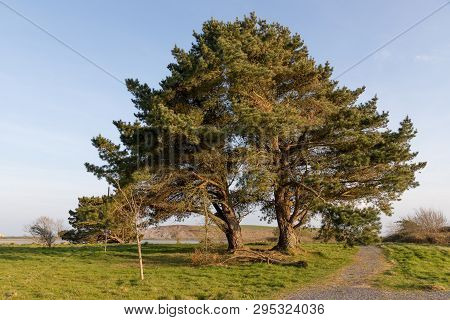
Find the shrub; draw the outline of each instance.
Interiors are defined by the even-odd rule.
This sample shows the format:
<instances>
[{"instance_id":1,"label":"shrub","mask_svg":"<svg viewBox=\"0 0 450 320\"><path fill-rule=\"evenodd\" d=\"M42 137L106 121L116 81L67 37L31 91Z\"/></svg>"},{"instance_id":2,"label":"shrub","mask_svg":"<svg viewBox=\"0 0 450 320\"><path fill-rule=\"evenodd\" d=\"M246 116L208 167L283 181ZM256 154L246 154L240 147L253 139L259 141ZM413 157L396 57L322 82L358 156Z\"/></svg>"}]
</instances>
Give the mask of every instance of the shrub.
<instances>
[{"instance_id":1,"label":"shrub","mask_svg":"<svg viewBox=\"0 0 450 320\"><path fill-rule=\"evenodd\" d=\"M391 234L385 238L385 241L400 242L425 243L442 244L446 244L450 243L450 228L446 226L447 221L443 213L437 210L420 208L421 209L416 210L414 214L406 217L401 220L396 222Z\"/></svg>"}]
</instances>

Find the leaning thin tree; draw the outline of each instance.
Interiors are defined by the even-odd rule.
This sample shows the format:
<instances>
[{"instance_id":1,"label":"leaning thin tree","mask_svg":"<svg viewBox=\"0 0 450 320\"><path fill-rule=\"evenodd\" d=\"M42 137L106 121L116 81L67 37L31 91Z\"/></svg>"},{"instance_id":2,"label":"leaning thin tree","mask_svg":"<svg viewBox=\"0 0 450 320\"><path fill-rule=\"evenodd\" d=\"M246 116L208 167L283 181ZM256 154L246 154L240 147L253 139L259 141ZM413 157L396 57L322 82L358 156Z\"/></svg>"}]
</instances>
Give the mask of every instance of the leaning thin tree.
<instances>
[{"instance_id":1,"label":"leaning thin tree","mask_svg":"<svg viewBox=\"0 0 450 320\"><path fill-rule=\"evenodd\" d=\"M114 197L114 206L112 210L112 214L120 215L129 219L130 222L134 225L136 240L138 251L138 255L140 270L140 276L141 280L144 280L144 271L142 251L142 247L141 243L143 230L147 227L149 222L148 209L148 199L147 190L148 180L138 180L123 187L121 185L118 179L115 184L116 190L116 194Z\"/></svg>"}]
</instances>

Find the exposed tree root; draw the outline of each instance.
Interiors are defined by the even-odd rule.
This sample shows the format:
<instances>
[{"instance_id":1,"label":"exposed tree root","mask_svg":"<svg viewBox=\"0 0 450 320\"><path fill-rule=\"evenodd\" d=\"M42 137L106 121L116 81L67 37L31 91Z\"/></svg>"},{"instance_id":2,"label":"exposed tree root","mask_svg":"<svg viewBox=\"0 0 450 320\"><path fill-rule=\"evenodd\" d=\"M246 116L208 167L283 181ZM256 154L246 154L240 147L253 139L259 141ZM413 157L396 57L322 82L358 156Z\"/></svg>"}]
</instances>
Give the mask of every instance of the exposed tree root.
<instances>
[{"instance_id":1,"label":"exposed tree root","mask_svg":"<svg viewBox=\"0 0 450 320\"><path fill-rule=\"evenodd\" d=\"M237 249L232 256L227 258L219 263L221 265L225 265L231 262L243 262L241 263L250 262L261 262L269 264L285 265L301 267L307 267L307 262L302 260L297 261L287 260L281 255L273 252L269 251L264 252L259 250L243 249Z\"/></svg>"}]
</instances>

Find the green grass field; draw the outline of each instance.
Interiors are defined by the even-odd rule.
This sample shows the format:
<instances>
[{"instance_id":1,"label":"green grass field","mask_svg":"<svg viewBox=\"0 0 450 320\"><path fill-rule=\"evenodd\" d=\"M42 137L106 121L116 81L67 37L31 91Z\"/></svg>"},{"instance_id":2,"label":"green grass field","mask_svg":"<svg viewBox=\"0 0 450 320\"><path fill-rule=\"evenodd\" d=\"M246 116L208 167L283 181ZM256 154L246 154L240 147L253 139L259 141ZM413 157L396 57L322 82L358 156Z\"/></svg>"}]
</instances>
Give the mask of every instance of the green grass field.
<instances>
[{"instance_id":1,"label":"green grass field","mask_svg":"<svg viewBox=\"0 0 450 320\"><path fill-rule=\"evenodd\" d=\"M387 258L394 265L391 269L385 272L375 280L378 285L398 289L414 289L429 290L435 289L450 290L450 248L441 246L427 245L399 244L382 245Z\"/></svg>"},{"instance_id":2,"label":"green grass field","mask_svg":"<svg viewBox=\"0 0 450 320\"><path fill-rule=\"evenodd\" d=\"M308 268L300 268L292 266L269 265L264 263L245 264L229 266L193 266L189 257L197 245L145 245L143 249L146 279L140 282L139 277L136 247L132 245L112 245L106 254L101 246L75 246L63 245L48 249L36 246L0 246L0 299L252 299L277 298L290 291L323 278L349 262L357 249L345 248L335 244L306 244L302 247L306 250L298 258L308 261Z\"/></svg>"}]
</instances>

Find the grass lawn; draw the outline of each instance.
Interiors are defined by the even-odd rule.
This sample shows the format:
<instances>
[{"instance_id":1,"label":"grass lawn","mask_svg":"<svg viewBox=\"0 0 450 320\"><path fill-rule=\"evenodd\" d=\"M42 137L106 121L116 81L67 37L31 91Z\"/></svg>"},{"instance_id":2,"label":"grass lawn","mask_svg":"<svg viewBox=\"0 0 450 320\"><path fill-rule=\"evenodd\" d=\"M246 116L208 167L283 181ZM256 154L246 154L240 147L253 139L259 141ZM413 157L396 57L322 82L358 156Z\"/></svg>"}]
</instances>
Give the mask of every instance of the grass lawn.
<instances>
[{"instance_id":1,"label":"grass lawn","mask_svg":"<svg viewBox=\"0 0 450 320\"><path fill-rule=\"evenodd\" d=\"M303 244L305 251L299 258L308 261L308 268L300 268L292 266L269 265L264 263L245 264L230 266L192 266L190 256L197 245L143 245L146 280L140 281L139 276L136 247L132 245L111 245L105 254L101 246L87 246L63 245L48 249L36 246L0 246L0 299L265 299L276 298L291 290L323 278L350 262L356 248L345 248L336 244Z\"/></svg>"},{"instance_id":2,"label":"grass lawn","mask_svg":"<svg viewBox=\"0 0 450 320\"><path fill-rule=\"evenodd\" d=\"M393 263L393 268L385 272L375 280L378 285L398 289L441 289L450 290L450 248L442 246L428 245L400 244L388 244L382 246L388 260Z\"/></svg>"}]
</instances>

